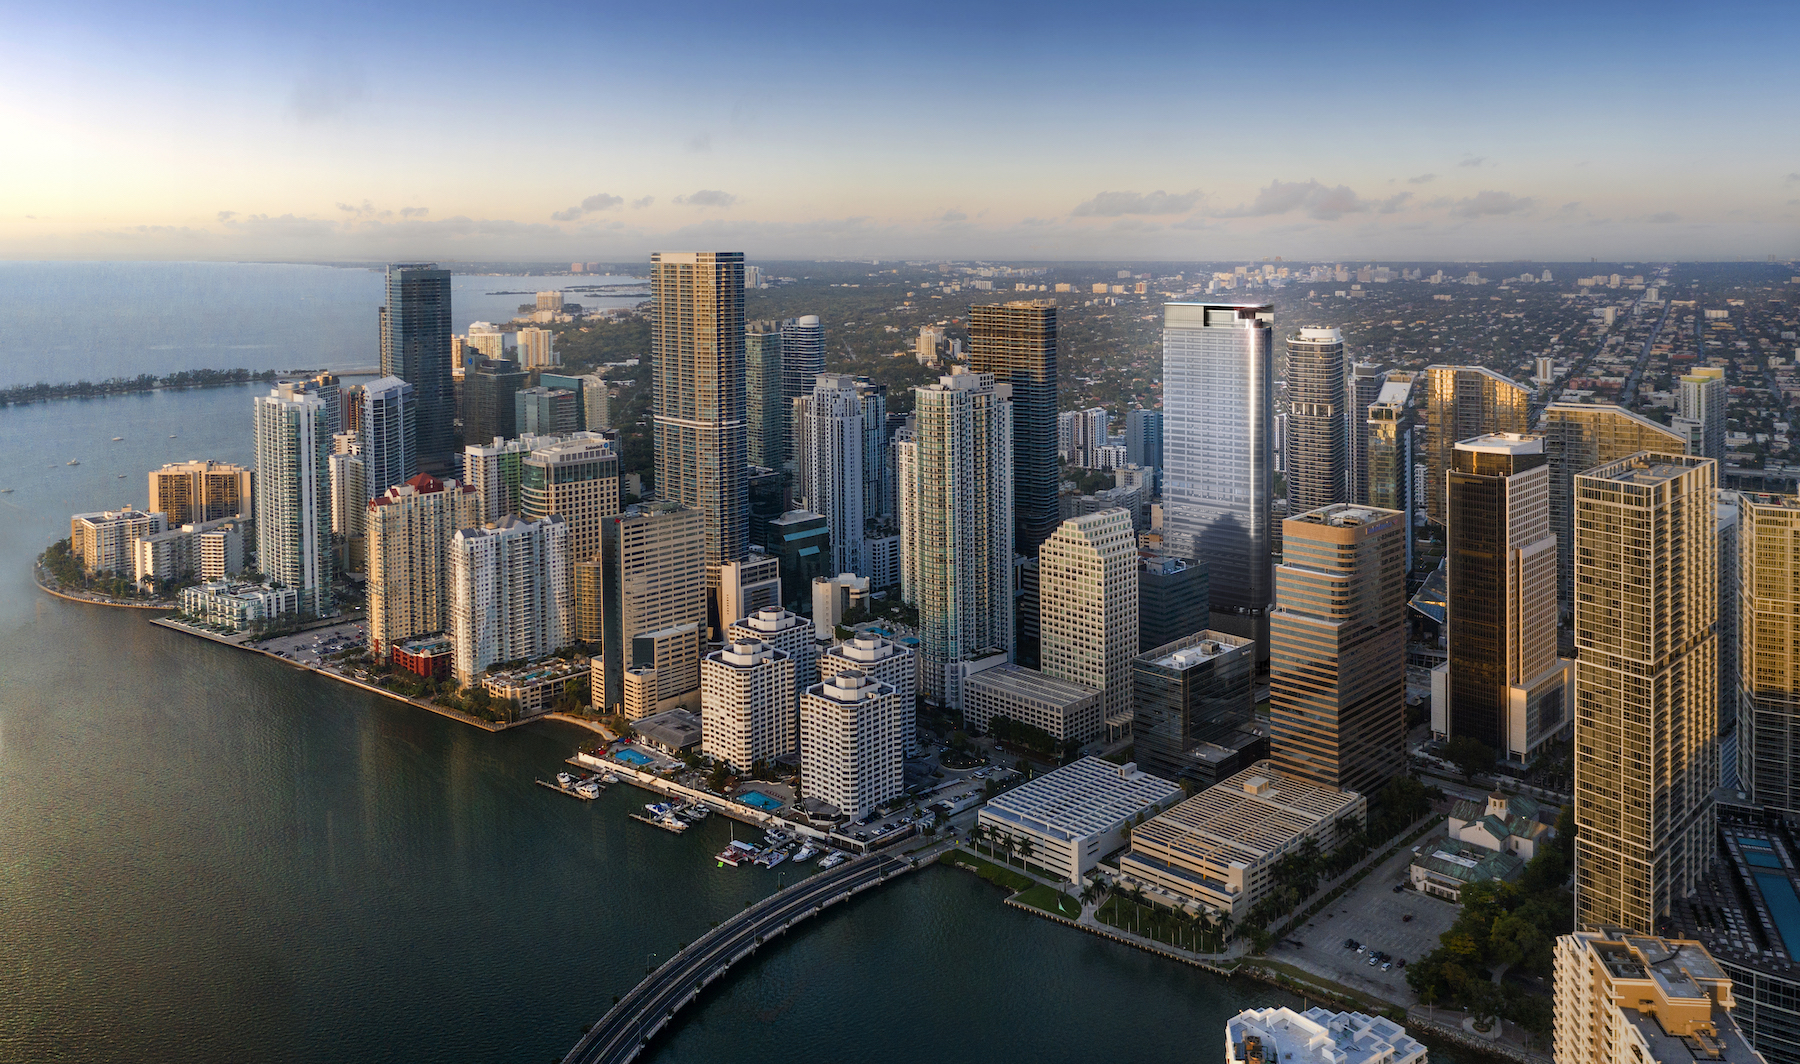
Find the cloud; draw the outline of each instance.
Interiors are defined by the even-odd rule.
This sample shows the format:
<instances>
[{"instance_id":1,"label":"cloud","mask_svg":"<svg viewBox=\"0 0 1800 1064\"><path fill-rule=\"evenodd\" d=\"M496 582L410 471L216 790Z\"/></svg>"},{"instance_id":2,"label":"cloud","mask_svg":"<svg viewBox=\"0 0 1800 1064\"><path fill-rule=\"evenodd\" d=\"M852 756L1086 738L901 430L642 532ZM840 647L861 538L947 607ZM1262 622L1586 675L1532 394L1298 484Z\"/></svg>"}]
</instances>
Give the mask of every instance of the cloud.
<instances>
[{"instance_id":1,"label":"cloud","mask_svg":"<svg viewBox=\"0 0 1800 1064\"><path fill-rule=\"evenodd\" d=\"M1401 206L1412 198L1412 192L1402 192L1381 202L1377 208L1377 212L1381 214L1392 214L1397 212Z\"/></svg>"},{"instance_id":2,"label":"cloud","mask_svg":"<svg viewBox=\"0 0 1800 1064\"><path fill-rule=\"evenodd\" d=\"M737 197L733 194L718 190L701 189L690 195L675 197L673 202L692 206L729 208L737 202Z\"/></svg>"},{"instance_id":3,"label":"cloud","mask_svg":"<svg viewBox=\"0 0 1800 1064\"><path fill-rule=\"evenodd\" d=\"M1785 183L1792 184L1800 183L1800 172L1789 172L1783 179Z\"/></svg>"},{"instance_id":4,"label":"cloud","mask_svg":"<svg viewBox=\"0 0 1800 1064\"><path fill-rule=\"evenodd\" d=\"M686 145L689 150L695 152L707 152L711 150L712 144L710 133L700 133L688 139Z\"/></svg>"},{"instance_id":5,"label":"cloud","mask_svg":"<svg viewBox=\"0 0 1800 1064\"><path fill-rule=\"evenodd\" d=\"M1406 179L1410 184L1421 185L1429 183L1437 179L1436 173L1426 173Z\"/></svg>"},{"instance_id":6,"label":"cloud","mask_svg":"<svg viewBox=\"0 0 1800 1064\"><path fill-rule=\"evenodd\" d=\"M1490 161L1485 156L1466 156L1456 165L1466 168L1479 168L1487 164Z\"/></svg>"},{"instance_id":7,"label":"cloud","mask_svg":"<svg viewBox=\"0 0 1800 1064\"><path fill-rule=\"evenodd\" d=\"M1156 215L1184 213L1192 209L1202 196L1197 190L1179 194L1172 194L1159 190L1148 194L1126 191L1105 191L1098 193L1095 197L1076 206L1071 213L1079 217L1118 217L1126 215Z\"/></svg>"},{"instance_id":8,"label":"cloud","mask_svg":"<svg viewBox=\"0 0 1800 1064\"><path fill-rule=\"evenodd\" d=\"M228 222L237 215L237 212L228 210L220 210L217 215L217 220L221 222Z\"/></svg>"},{"instance_id":9,"label":"cloud","mask_svg":"<svg viewBox=\"0 0 1800 1064\"><path fill-rule=\"evenodd\" d=\"M1559 213L1572 212L1580 208L1580 201L1571 201L1558 208Z\"/></svg>"},{"instance_id":10,"label":"cloud","mask_svg":"<svg viewBox=\"0 0 1800 1064\"><path fill-rule=\"evenodd\" d=\"M1518 197L1504 191L1482 190L1475 196L1456 201L1451 207L1450 213L1454 216L1469 218L1512 214L1530 209L1534 203L1532 197Z\"/></svg>"},{"instance_id":11,"label":"cloud","mask_svg":"<svg viewBox=\"0 0 1800 1064\"><path fill-rule=\"evenodd\" d=\"M655 196L645 196L631 201L630 206L632 210L639 210L647 208L655 202Z\"/></svg>"},{"instance_id":12,"label":"cloud","mask_svg":"<svg viewBox=\"0 0 1800 1064\"><path fill-rule=\"evenodd\" d=\"M1681 220L1681 216L1674 212L1667 211L1655 213L1649 216L1646 220L1653 223L1673 223Z\"/></svg>"},{"instance_id":13,"label":"cloud","mask_svg":"<svg viewBox=\"0 0 1800 1064\"><path fill-rule=\"evenodd\" d=\"M944 223L951 223L962 222L968 220L968 215L959 209L953 208L943 213L937 220Z\"/></svg>"},{"instance_id":14,"label":"cloud","mask_svg":"<svg viewBox=\"0 0 1800 1064\"><path fill-rule=\"evenodd\" d=\"M1347 186L1328 187L1315 180L1303 182L1284 182L1277 180L1258 192L1256 199L1249 206L1219 213L1218 217L1260 217L1285 214L1298 209L1318 220L1334 220L1346 214L1363 212L1371 209L1371 203L1361 199Z\"/></svg>"},{"instance_id":15,"label":"cloud","mask_svg":"<svg viewBox=\"0 0 1800 1064\"><path fill-rule=\"evenodd\" d=\"M622 197L606 193L599 193L585 198L579 205L551 214L553 221L574 221L586 213L615 209L625 202Z\"/></svg>"},{"instance_id":16,"label":"cloud","mask_svg":"<svg viewBox=\"0 0 1800 1064\"><path fill-rule=\"evenodd\" d=\"M290 118L302 124L311 124L341 118L368 98L367 79L360 67L344 60L316 59L308 64L296 79L288 97L286 111Z\"/></svg>"},{"instance_id":17,"label":"cloud","mask_svg":"<svg viewBox=\"0 0 1800 1064\"><path fill-rule=\"evenodd\" d=\"M426 217L431 210L427 207L408 207L400 209L400 216L405 219L420 218Z\"/></svg>"}]
</instances>

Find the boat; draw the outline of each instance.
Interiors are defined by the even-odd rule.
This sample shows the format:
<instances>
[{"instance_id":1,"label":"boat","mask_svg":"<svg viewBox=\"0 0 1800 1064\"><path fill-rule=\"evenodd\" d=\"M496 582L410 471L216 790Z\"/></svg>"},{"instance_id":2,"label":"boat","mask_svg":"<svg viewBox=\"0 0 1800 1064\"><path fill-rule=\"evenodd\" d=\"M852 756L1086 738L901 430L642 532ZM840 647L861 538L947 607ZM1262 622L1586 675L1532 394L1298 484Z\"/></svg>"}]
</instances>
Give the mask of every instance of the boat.
<instances>
[{"instance_id":1,"label":"boat","mask_svg":"<svg viewBox=\"0 0 1800 1064\"><path fill-rule=\"evenodd\" d=\"M578 796L589 799L594 799L598 797L600 793L600 788L598 784L591 780L580 783L574 787L574 791Z\"/></svg>"},{"instance_id":2,"label":"boat","mask_svg":"<svg viewBox=\"0 0 1800 1064\"><path fill-rule=\"evenodd\" d=\"M608 772L601 777L604 784L611 785L620 782L619 778L616 774Z\"/></svg>"},{"instance_id":3,"label":"boat","mask_svg":"<svg viewBox=\"0 0 1800 1064\"><path fill-rule=\"evenodd\" d=\"M669 814L671 810L671 806L667 803L649 803L644 807L649 814L653 817L661 817Z\"/></svg>"},{"instance_id":4,"label":"boat","mask_svg":"<svg viewBox=\"0 0 1800 1064\"><path fill-rule=\"evenodd\" d=\"M811 859L818 854L818 849L810 842L803 843L799 850L793 854L792 860L796 863L803 863Z\"/></svg>"},{"instance_id":5,"label":"boat","mask_svg":"<svg viewBox=\"0 0 1800 1064\"><path fill-rule=\"evenodd\" d=\"M557 782L561 785L568 786L574 783L574 779L573 775L567 772L559 772L556 776Z\"/></svg>"},{"instance_id":6,"label":"boat","mask_svg":"<svg viewBox=\"0 0 1800 1064\"><path fill-rule=\"evenodd\" d=\"M734 839L729 843L730 847L740 852L740 855L747 854L754 855L757 851L754 845L743 841Z\"/></svg>"},{"instance_id":7,"label":"boat","mask_svg":"<svg viewBox=\"0 0 1800 1064\"><path fill-rule=\"evenodd\" d=\"M10 488L6 488L0 489L0 494L6 494L13 493L15 489L8 487Z\"/></svg>"},{"instance_id":8,"label":"boat","mask_svg":"<svg viewBox=\"0 0 1800 1064\"><path fill-rule=\"evenodd\" d=\"M765 862L765 866L772 869L787 859L787 855L785 851L775 851L770 854Z\"/></svg>"},{"instance_id":9,"label":"boat","mask_svg":"<svg viewBox=\"0 0 1800 1064\"><path fill-rule=\"evenodd\" d=\"M110 442L122 442L124 438L122 437L113 437Z\"/></svg>"},{"instance_id":10,"label":"boat","mask_svg":"<svg viewBox=\"0 0 1800 1064\"><path fill-rule=\"evenodd\" d=\"M743 851L731 846L729 846L714 857L722 865L728 865L736 868L745 856Z\"/></svg>"},{"instance_id":11,"label":"boat","mask_svg":"<svg viewBox=\"0 0 1800 1064\"><path fill-rule=\"evenodd\" d=\"M709 807L703 804L697 803L691 807L687 815L689 820L694 821L702 820L708 817L711 811Z\"/></svg>"},{"instance_id":12,"label":"boat","mask_svg":"<svg viewBox=\"0 0 1800 1064\"><path fill-rule=\"evenodd\" d=\"M120 474L116 477L119 479L125 479L127 475L123 474Z\"/></svg>"},{"instance_id":13,"label":"boat","mask_svg":"<svg viewBox=\"0 0 1800 1064\"><path fill-rule=\"evenodd\" d=\"M168 438L175 439L173 438L178 438L177 434L170 434Z\"/></svg>"},{"instance_id":14,"label":"boat","mask_svg":"<svg viewBox=\"0 0 1800 1064\"><path fill-rule=\"evenodd\" d=\"M78 460L72 458L65 464L68 466L77 466L80 464Z\"/></svg>"},{"instance_id":15,"label":"boat","mask_svg":"<svg viewBox=\"0 0 1800 1064\"><path fill-rule=\"evenodd\" d=\"M687 830L689 824L670 814L666 814L655 819L656 825L678 834Z\"/></svg>"},{"instance_id":16,"label":"boat","mask_svg":"<svg viewBox=\"0 0 1800 1064\"><path fill-rule=\"evenodd\" d=\"M834 867L848 859L844 852L834 850L821 860L819 866L822 870Z\"/></svg>"}]
</instances>

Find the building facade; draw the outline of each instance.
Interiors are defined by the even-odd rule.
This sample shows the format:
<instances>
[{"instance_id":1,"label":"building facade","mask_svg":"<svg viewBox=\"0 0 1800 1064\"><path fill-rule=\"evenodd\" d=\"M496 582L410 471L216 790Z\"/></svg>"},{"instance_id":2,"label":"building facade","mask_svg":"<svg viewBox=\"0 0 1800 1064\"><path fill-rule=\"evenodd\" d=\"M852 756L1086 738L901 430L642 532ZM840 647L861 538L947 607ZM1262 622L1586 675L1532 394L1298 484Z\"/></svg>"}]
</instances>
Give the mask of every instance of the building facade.
<instances>
[{"instance_id":1,"label":"building facade","mask_svg":"<svg viewBox=\"0 0 1800 1064\"><path fill-rule=\"evenodd\" d=\"M699 511L663 502L640 505L603 519L599 558L576 563L590 575L578 578L598 585L600 596L600 653L596 657L593 705L607 714L623 712L626 670L635 665L655 666L661 650L658 699L680 699L699 688L700 629L705 623L706 602L704 517ZM658 632L669 633L658 639L647 638Z\"/></svg>"},{"instance_id":2,"label":"building facade","mask_svg":"<svg viewBox=\"0 0 1800 1064\"><path fill-rule=\"evenodd\" d=\"M1248 640L1216 631L1199 631L1132 658L1135 753L1142 768L1167 780L1210 786L1241 769L1246 755L1253 761L1267 757L1267 741L1244 743L1239 736L1256 733L1255 725L1255 652Z\"/></svg>"},{"instance_id":3,"label":"building facade","mask_svg":"<svg viewBox=\"0 0 1800 1064\"><path fill-rule=\"evenodd\" d=\"M1699 446L1690 446L1687 451L1722 463L1725 457L1727 392L1723 369L1717 366L1696 367L1678 380L1677 416L1695 425Z\"/></svg>"},{"instance_id":4,"label":"building facade","mask_svg":"<svg viewBox=\"0 0 1800 1064\"><path fill-rule=\"evenodd\" d=\"M865 439L863 412L855 378L838 374L819 374L811 391L797 400L794 407L797 415L794 435L799 472L798 480L806 508L825 517L829 531L829 566L831 571L868 575L863 549L865 525L864 458Z\"/></svg>"},{"instance_id":5,"label":"building facade","mask_svg":"<svg viewBox=\"0 0 1800 1064\"><path fill-rule=\"evenodd\" d=\"M1739 499L1739 547L1736 609L1739 617L1738 672L1733 684L1737 698L1739 784L1757 805L1800 817L1800 619L1800 497L1744 494Z\"/></svg>"},{"instance_id":6,"label":"building facade","mask_svg":"<svg viewBox=\"0 0 1800 1064\"><path fill-rule=\"evenodd\" d=\"M1369 495L1369 410L1379 399L1386 382L1386 376L1379 364L1354 362L1350 369L1346 396L1349 406L1346 416L1346 429L1348 436L1346 501L1359 505L1372 505Z\"/></svg>"},{"instance_id":7,"label":"building facade","mask_svg":"<svg viewBox=\"0 0 1800 1064\"><path fill-rule=\"evenodd\" d=\"M1430 521L1441 526L1444 522L1445 476L1453 464L1454 448L1458 441L1492 433L1524 433L1530 431L1529 418L1530 389L1483 367L1434 365L1426 367L1426 452L1427 484L1426 509Z\"/></svg>"},{"instance_id":8,"label":"building facade","mask_svg":"<svg viewBox=\"0 0 1800 1064\"><path fill-rule=\"evenodd\" d=\"M820 657L819 667L821 676L830 676L853 669L895 688L900 718L900 729L906 756L915 756L919 751L916 723L916 682L917 658L910 649L890 639L874 635L859 635L854 638L827 648Z\"/></svg>"},{"instance_id":9,"label":"building facade","mask_svg":"<svg viewBox=\"0 0 1800 1064\"><path fill-rule=\"evenodd\" d=\"M849 669L803 689L799 701L800 796L831 805L847 820L859 819L900 797L903 791L905 742L899 695L894 687L856 669Z\"/></svg>"},{"instance_id":10,"label":"building facade","mask_svg":"<svg viewBox=\"0 0 1800 1064\"><path fill-rule=\"evenodd\" d=\"M600 549L603 519L619 513L619 459L610 441L596 433L582 433L533 449L521 462L519 501L520 516L533 521L557 513L567 525L570 557L577 561L589 559Z\"/></svg>"},{"instance_id":11,"label":"building facade","mask_svg":"<svg viewBox=\"0 0 1800 1064\"><path fill-rule=\"evenodd\" d=\"M488 527L459 529L451 538L449 575L449 615L455 677L462 686L473 686L494 663L544 658L569 644L573 599L566 527L559 516L529 522L508 516Z\"/></svg>"},{"instance_id":12,"label":"building facade","mask_svg":"<svg viewBox=\"0 0 1800 1064\"><path fill-rule=\"evenodd\" d=\"M1042 670L1050 676L1103 690L1102 713L1107 720L1129 720L1131 709L1131 660L1137 653L1139 559L1130 513L1121 509L1109 509L1063 522L1039 549L1039 616Z\"/></svg>"},{"instance_id":13,"label":"building facade","mask_svg":"<svg viewBox=\"0 0 1800 1064\"><path fill-rule=\"evenodd\" d=\"M139 511L127 506L117 510L72 515L70 525L70 551L89 573L111 573L130 578L135 571L136 545L139 540L168 532L165 514Z\"/></svg>"},{"instance_id":14,"label":"building facade","mask_svg":"<svg viewBox=\"0 0 1800 1064\"><path fill-rule=\"evenodd\" d=\"M395 644L421 636L450 630L449 596L446 582L450 569L452 539L459 530L480 526L480 501L473 489L452 480L442 482L420 473L404 484L395 486L367 504L368 554L367 610L369 643L376 661L387 661Z\"/></svg>"},{"instance_id":15,"label":"building facade","mask_svg":"<svg viewBox=\"0 0 1800 1064\"><path fill-rule=\"evenodd\" d=\"M405 483L418 472L416 391L413 385L396 377L383 377L364 385L358 432L358 452L364 467L365 487L368 499L379 498L389 487Z\"/></svg>"},{"instance_id":16,"label":"building facade","mask_svg":"<svg viewBox=\"0 0 1800 1064\"><path fill-rule=\"evenodd\" d=\"M167 464L148 474L148 513L164 513L171 527L253 516L252 470L232 464L206 460Z\"/></svg>"},{"instance_id":17,"label":"building facade","mask_svg":"<svg viewBox=\"0 0 1800 1064\"><path fill-rule=\"evenodd\" d=\"M450 271L439 269L433 264L395 264L387 268L386 303L381 312L381 377L398 378L413 387L416 406L416 455L421 463L449 459L455 448L455 404L451 368L452 279Z\"/></svg>"},{"instance_id":18,"label":"building facade","mask_svg":"<svg viewBox=\"0 0 1800 1064\"><path fill-rule=\"evenodd\" d=\"M779 321L765 320L747 323L745 338L745 382L748 461L750 465L784 471L787 462L788 406L784 392L782 334Z\"/></svg>"},{"instance_id":19,"label":"building facade","mask_svg":"<svg viewBox=\"0 0 1800 1064\"><path fill-rule=\"evenodd\" d=\"M970 727L984 732L991 730L998 716L1042 730L1060 743L1088 741L1101 735L1105 718L1103 711L1104 692L1096 687L1075 683L1009 663L1001 663L970 673L963 681L963 721Z\"/></svg>"},{"instance_id":20,"label":"building facade","mask_svg":"<svg viewBox=\"0 0 1800 1064\"><path fill-rule=\"evenodd\" d=\"M325 403L301 384L282 382L267 395L254 400L256 471L255 512L258 567L265 579L299 591L299 610L321 616L332 612L333 561L330 536L330 470L331 435Z\"/></svg>"},{"instance_id":21,"label":"building facade","mask_svg":"<svg viewBox=\"0 0 1800 1064\"><path fill-rule=\"evenodd\" d=\"M1350 404L1347 396L1348 372L1341 330L1334 328L1305 328L1287 338L1287 417L1284 458L1289 510L1293 513L1307 512L1336 503L1348 502Z\"/></svg>"},{"instance_id":22,"label":"building facade","mask_svg":"<svg viewBox=\"0 0 1800 1064\"><path fill-rule=\"evenodd\" d=\"M707 654L700 665L701 752L730 765L737 771L746 772L754 765L794 753L797 749L794 671L793 661L785 652L754 639L732 639L721 649Z\"/></svg>"},{"instance_id":23,"label":"building facade","mask_svg":"<svg viewBox=\"0 0 1800 1064\"><path fill-rule=\"evenodd\" d=\"M1736 1005L1732 980L1699 942L1630 934L1613 929L1600 933L1578 932L1557 937L1555 952L1554 1054L1557 1064L1633 1064L1704 1060L1727 1064L1765 1064L1763 1057L1749 1045L1730 1015Z\"/></svg>"},{"instance_id":24,"label":"building facade","mask_svg":"<svg viewBox=\"0 0 1800 1064\"><path fill-rule=\"evenodd\" d=\"M1011 477L1014 507L1013 550L1032 557L1058 524L1057 498L1060 475L1057 460L1057 310L1053 300L971 306L969 320L969 367L975 374L991 374L994 382L1011 386L1012 424Z\"/></svg>"}]
</instances>

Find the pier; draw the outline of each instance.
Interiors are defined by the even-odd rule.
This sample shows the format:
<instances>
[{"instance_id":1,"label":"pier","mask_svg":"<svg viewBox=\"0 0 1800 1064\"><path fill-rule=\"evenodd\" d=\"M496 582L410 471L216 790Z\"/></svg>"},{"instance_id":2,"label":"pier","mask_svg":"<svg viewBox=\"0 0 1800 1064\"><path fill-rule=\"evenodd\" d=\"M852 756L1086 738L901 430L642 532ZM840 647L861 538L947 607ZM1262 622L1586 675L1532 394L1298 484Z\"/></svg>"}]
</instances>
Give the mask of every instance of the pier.
<instances>
[{"instance_id":1,"label":"pier","mask_svg":"<svg viewBox=\"0 0 1800 1064\"><path fill-rule=\"evenodd\" d=\"M823 871L767 898L727 920L670 958L623 998L577 1044L564 1059L564 1064L626 1064L636 1058L648 1042L711 982L726 973L731 966L753 954L762 943L832 905L912 869L911 863L882 853L855 858L836 868Z\"/></svg>"}]
</instances>

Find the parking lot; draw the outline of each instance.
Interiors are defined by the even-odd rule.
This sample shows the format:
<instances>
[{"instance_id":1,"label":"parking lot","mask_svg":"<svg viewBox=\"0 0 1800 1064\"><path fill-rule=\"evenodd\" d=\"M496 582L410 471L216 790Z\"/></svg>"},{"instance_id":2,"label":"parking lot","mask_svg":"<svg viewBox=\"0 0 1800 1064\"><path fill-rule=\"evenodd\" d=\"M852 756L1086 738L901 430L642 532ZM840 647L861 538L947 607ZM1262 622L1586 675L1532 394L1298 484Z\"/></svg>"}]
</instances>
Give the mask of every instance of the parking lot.
<instances>
[{"instance_id":1,"label":"parking lot","mask_svg":"<svg viewBox=\"0 0 1800 1064\"><path fill-rule=\"evenodd\" d=\"M1351 988L1380 996L1384 1000L1411 1005L1416 999L1397 960L1415 961L1437 947L1439 936L1451 927L1460 909L1452 903L1408 889L1395 894L1394 886L1405 881L1411 858L1411 847L1404 848L1369 874L1349 893L1270 949L1270 956ZM1369 964L1369 949L1384 951L1397 959L1394 967L1386 971ZM1354 938L1366 947L1362 953L1343 947L1346 938ZM1443 834L1441 829L1414 845L1425 846Z\"/></svg>"},{"instance_id":2,"label":"parking lot","mask_svg":"<svg viewBox=\"0 0 1800 1064\"><path fill-rule=\"evenodd\" d=\"M312 667L320 666L322 656L362 643L366 639L362 620L351 620L340 624L274 638L254 644L259 648Z\"/></svg>"}]
</instances>

